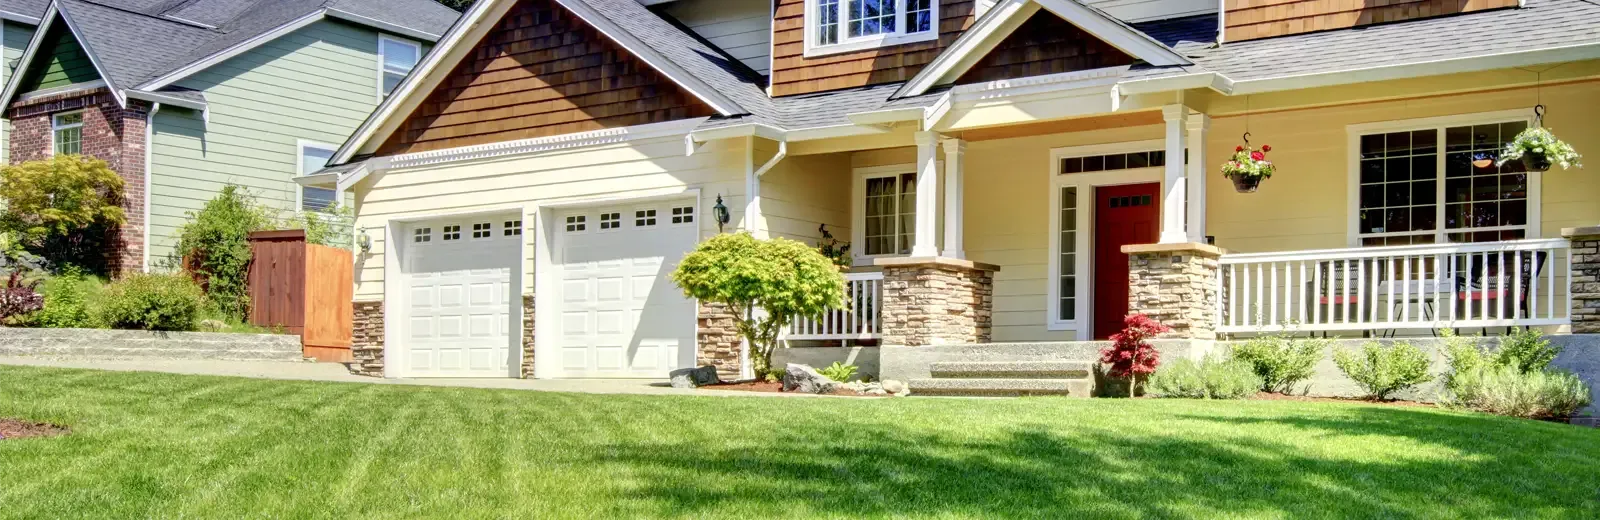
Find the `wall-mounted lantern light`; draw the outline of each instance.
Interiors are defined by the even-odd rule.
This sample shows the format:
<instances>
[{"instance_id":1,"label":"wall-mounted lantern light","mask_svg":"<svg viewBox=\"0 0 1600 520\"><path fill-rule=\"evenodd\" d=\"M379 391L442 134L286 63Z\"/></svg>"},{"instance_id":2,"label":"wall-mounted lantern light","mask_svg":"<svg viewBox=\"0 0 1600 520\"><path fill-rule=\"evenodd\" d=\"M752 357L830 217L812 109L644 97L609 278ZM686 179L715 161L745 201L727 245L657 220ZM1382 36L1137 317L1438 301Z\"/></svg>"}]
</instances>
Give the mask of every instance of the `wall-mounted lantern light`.
<instances>
[{"instance_id":1,"label":"wall-mounted lantern light","mask_svg":"<svg viewBox=\"0 0 1600 520\"><path fill-rule=\"evenodd\" d=\"M718 226L719 232L722 232L724 225L730 222L731 218L728 208L724 204L720 194L716 197L716 202L712 209L714 218Z\"/></svg>"},{"instance_id":2,"label":"wall-mounted lantern light","mask_svg":"<svg viewBox=\"0 0 1600 520\"><path fill-rule=\"evenodd\" d=\"M372 238L364 228L357 237L357 245L362 253L369 253L372 245Z\"/></svg>"}]
</instances>

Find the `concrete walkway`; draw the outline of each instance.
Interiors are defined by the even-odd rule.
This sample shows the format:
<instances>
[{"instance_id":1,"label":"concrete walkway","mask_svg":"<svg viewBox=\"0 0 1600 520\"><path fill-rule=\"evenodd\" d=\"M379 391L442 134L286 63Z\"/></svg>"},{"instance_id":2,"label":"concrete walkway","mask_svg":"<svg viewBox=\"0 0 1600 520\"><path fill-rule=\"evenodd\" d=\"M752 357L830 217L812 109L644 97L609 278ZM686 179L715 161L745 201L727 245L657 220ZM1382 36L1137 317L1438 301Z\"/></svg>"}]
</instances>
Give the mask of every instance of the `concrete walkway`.
<instances>
[{"instance_id":1,"label":"concrete walkway","mask_svg":"<svg viewBox=\"0 0 1600 520\"><path fill-rule=\"evenodd\" d=\"M178 374L357 383L414 385L608 394L687 395L734 397L837 397L805 394L711 390L673 389L664 380L646 379L587 379L565 380L505 379L385 379L353 375L341 364L329 363L186 360L147 360L113 359L8 357L0 356L0 365L13 365L123 371L140 371Z\"/></svg>"}]
</instances>

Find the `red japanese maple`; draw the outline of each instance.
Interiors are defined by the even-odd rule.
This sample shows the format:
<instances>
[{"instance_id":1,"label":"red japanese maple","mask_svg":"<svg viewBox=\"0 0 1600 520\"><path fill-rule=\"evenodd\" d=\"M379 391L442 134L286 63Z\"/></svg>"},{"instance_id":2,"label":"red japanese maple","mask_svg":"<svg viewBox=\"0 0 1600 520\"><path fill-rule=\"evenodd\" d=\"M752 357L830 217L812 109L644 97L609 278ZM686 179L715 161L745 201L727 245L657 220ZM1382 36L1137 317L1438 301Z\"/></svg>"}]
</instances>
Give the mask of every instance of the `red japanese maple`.
<instances>
[{"instance_id":1,"label":"red japanese maple","mask_svg":"<svg viewBox=\"0 0 1600 520\"><path fill-rule=\"evenodd\" d=\"M1126 317L1124 321L1125 328L1120 332L1109 337L1113 344L1102 349L1100 362L1110 366L1108 374L1114 377L1128 378L1130 385L1129 392L1132 397L1141 377L1147 377L1154 372L1159 364L1159 353L1147 340L1172 329L1142 314L1133 314Z\"/></svg>"}]
</instances>

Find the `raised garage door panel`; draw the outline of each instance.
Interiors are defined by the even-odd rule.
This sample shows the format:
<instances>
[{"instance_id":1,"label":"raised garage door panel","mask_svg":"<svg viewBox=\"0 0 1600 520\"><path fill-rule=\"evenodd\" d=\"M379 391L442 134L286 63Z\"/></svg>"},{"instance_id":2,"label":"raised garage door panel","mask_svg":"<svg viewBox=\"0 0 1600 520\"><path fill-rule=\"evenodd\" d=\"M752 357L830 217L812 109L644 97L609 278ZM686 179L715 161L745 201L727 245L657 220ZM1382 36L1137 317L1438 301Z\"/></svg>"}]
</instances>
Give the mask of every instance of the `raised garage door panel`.
<instances>
[{"instance_id":1,"label":"raised garage door panel","mask_svg":"<svg viewBox=\"0 0 1600 520\"><path fill-rule=\"evenodd\" d=\"M521 238L520 217L458 219L424 222L409 227L405 235L407 254L405 313L400 349L405 357L406 377L513 377L511 367L518 366L513 339L519 335L511 326L520 312L520 295L516 292Z\"/></svg>"},{"instance_id":2,"label":"raised garage door panel","mask_svg":"<svg viewBox=\"0 0 1600 520\"><path fill-rule=\"evenodd\" d=\"M669 274L696 242L697 234L692 200L565 211L557 214L557 269L560 274L558 357L561 377L662 377L675 368L691 366L695 358L695 304L671 283Z\"/></svg>"}]
</instances>

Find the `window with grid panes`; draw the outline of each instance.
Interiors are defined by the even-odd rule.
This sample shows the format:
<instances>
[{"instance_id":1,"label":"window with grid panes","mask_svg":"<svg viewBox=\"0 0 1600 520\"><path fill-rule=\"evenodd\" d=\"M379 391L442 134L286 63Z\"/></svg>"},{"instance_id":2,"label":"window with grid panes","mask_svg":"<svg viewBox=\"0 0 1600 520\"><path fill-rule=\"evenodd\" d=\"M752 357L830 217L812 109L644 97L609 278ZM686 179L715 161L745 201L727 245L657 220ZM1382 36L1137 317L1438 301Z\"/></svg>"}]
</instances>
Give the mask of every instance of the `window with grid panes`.
<instances>
[{"instance_id":1,"label":"window with grid panes","mask_svg":"<svg viewBox=\"0 0 1600 520\"><path fill-rule=\"evenodd\" d=\"M1525 121L1515 121L1363 135L1360 139L1358 174L1358 232L1363 246L1423 244L1442 242L1481 242L1526 238L1528 229L1529 175L1517 160L1498 167L1493 164L1504 144L1527 126Z\"/></svg>"},{"instance_id":2,"label":"window with grid panes","mask_svg":"<svg viewBox=\"0 0 1600 520\"><path fill-rule=\"evenodd\" d=\"M906 173L866 178L864 214L864 255L909 254L915 232L916 173Z\"/></svg>"}]
</instances>

